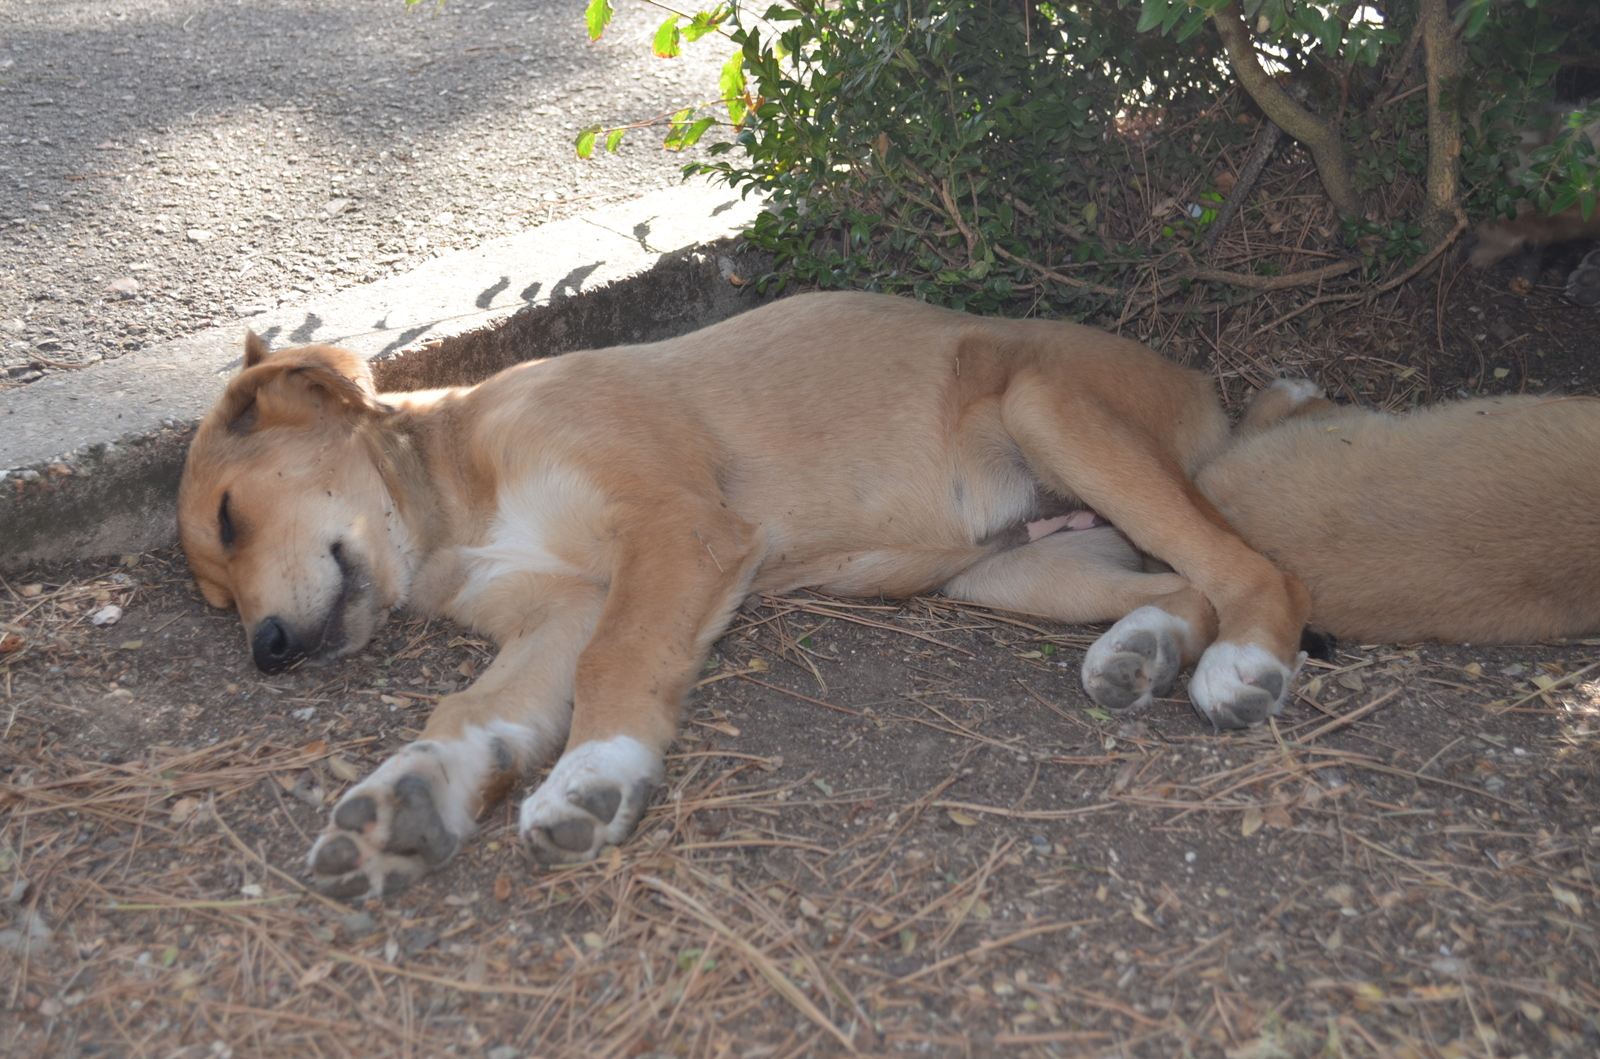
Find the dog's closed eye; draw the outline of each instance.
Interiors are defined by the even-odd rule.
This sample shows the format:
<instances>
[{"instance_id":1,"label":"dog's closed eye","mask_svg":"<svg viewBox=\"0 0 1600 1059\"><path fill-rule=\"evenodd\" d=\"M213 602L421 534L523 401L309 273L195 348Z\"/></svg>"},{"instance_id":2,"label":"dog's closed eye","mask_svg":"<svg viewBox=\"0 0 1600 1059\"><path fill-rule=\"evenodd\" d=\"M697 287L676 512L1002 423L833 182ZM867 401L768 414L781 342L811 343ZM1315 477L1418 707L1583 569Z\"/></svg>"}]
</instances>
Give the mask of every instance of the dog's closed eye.
<instances>
[{"instance_id":1,"label":"dog's closed eye","mask_svg":"<svg viewBox=\"0 0 1600 1059\"><path fill-rule=\"evenodd\" d=\"M229 509L230 494L224 493L218 510L218 523L220 540L224 548L230 548L234 545L236 538L236 533Z\"/></svg>"}]
</instances>

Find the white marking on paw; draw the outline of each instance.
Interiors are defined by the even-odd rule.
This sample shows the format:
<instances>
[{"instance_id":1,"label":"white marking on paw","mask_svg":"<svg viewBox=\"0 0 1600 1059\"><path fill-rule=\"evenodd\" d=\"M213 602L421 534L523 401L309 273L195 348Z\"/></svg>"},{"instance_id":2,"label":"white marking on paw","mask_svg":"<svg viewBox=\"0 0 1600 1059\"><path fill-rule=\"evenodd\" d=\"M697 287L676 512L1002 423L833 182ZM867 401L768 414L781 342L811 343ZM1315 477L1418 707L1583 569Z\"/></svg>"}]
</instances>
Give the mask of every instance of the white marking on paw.
<instances>
[{"instance_id":1,"label":"white marking on paw","mask_svg":"<svg viewBox=\"0 0 1600 1059\"><path fill-rule=\"evenodd\" d=\"M1293 668L1286 666L1260 645L1217 642L1207 649L1197 665L1189 686L1190 698L1195 707L1219 728L1254 727L1282 710L1298 673L1307 656L1300 652ZM1272 696L1269 704L1262 696Z\"/></svg>"},{"instance_id":2,"label":"white marking on paw","mask_svg":"<svg viewBox=\"0 0 1600 1059\"><path fill-rule=\"evenodd\" d=\"M1082 669L1082 680L1085 691L1098 700L1093 684L1100 683L1103 675L1116 659L1128 653L1126 645L1144 632L1154 636L1158 643L1169 644L1173 657L1160 659L1168 662L1169 676L1175 676L1181 661L1182 650L1192 636L1192 629L1187 621L1154 606L1142 606L1118 621L1088 649ZM1144 694L1125 708L1130 709L1142 708L1148 705L1157 691L1166 691L1153 682ZM1152 671L1145 674L1154 681L1158 681L1162 674ZM1158 659L1151 658L1152 670Z\"/></svg>"},{"instance_id":3,"label":"white marking on paw","mask_svg":"<svg viewBox=\"0 0 1600 1059\"><path fill-rule=\"evenodd\" d=\"M476 827L476 817L491 779L532 759L544 749L539 733L525 726L498 720L485 727L467 727L459 739L418 741L402 748L341 798L324 831L307 855L318 888L341 897L381 896L444 866ZM404 781L421 780L402 793Z\"/></svg>"},{"instance_id":4,"label":"white marking on paw","mask_svg":"<svg viewBox=\"0 0 1600 1059\"><path fill-rule=\"evenodd\" d=\"M363 794L384 799L403 775L423 775L429 780L434 804L445 826L460 838L471 834L476 827L477 802L489 777L496 771L494 741L497 737L507 743L518 761L535 760L542 742L532 728L496 720L486 727L468 726L460 739L444 741L418 741L403 747L340 800Z\"/></svg>"},{"instance_id":5,"label":"white marking on paw","mask_svg":"<svg viewBox=\"0 0 1600 1059\"><path fill-rule=\"evenodd\" d=\"M1310 400L1323 396L1323 389L1312 380L1304 378L1278 378L1268 388L1284 393L1292 399L1297 406L1305 403Z\"/></svg>"},{"instance_id":6,"label":"white marking on paw","mask_svg":"<svg viewBox=\"0 0 1600 1059\"><path fill-rule=\"evenodd\" d=\"M580 811L583 795L600 788L614 788L622 793L623 805L612 820L600 829L605 842L615 843L626 837L637 818L627 811L627 800L640 784L653 787L661 782L664 772L660 755L641 742L628 736L616 736L606 740L593 740L568 750L560 759L545 782L522 803L519 818L519 830L524 835L538 827L547 827Z\"/></svg>"}]
</instances>

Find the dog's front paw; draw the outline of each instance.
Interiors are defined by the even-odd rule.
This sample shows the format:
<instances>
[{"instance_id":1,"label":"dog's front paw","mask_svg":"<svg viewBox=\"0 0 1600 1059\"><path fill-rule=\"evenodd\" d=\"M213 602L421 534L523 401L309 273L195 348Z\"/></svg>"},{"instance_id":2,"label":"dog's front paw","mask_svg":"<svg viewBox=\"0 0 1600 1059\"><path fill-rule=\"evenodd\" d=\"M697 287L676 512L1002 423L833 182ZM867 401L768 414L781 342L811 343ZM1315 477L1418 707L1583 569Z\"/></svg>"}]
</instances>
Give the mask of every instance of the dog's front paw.
<instances>
[{"instance_id":1,"label":"dog's front paw","mask_svg":"<svg viewBox=\"0 0 1600 1059\"><path fill-rule=\"evenodd\" d=\"M632 737L618 736L607 740L587 742L567 751L557 763L548 779L521 805L520 832L535 859L547 866L591 860L604 845L620 843L633 831L663 773L660 756Z\"/></svg>"},{"instance_id":2,"label":"dog's front paw","mask_svg":"<svg viewBox=\"0 0 1600 1059\"><path fill-rule=\"evenodd\" d=\"M1280 712L1292 687L1294 679L1307 656L1301 651L1292 670L1259 645L1218 642L1206 650L1197 665L1189 686L1190 699L1197 711L1217 728L1233 729L1254 727Z\"/></svg>"},{"instance_id":3,"label":"dog's front paw","mask_svg":"<svg viewBox=\"0 0 1600 1059\"><path fill-rule=\"evenodd\" d=\"M421 877L446 865L475 827L475 815L496 785L509 785L516 773L515 756L506 740L475 730L463 739L446 742L426 741L408 744L342 798L333 811L331 822L307 856L314 886L336 898L379 897L396 893Z\"/></svg>"},{"instance_id":4,"label":"dog's front paw","mask_svg":"<svg viewBox=\"0 0 1600 1059\"><path fill-rule=\"evenodd\" d=\"M1082 671L1082 686L1096 704L1108 710L1123 711L1146 707L1155 696L1167 694L1175 684L1182 662L1182 640L1189 636L1189 623L1153 606L1145 606L1134 611L1116 623L1092 645L1086 655Z\"/></svg>"}]
</instances>

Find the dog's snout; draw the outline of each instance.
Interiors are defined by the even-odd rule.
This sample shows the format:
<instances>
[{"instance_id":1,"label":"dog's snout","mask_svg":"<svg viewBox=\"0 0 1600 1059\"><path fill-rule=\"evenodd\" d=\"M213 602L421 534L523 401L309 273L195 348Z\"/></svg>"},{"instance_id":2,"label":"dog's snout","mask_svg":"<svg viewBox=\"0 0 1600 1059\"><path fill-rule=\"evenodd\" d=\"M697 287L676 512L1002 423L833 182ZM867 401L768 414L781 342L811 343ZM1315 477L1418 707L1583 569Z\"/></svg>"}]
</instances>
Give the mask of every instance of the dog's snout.
<instances>
[{"instance_id":1,"label":"dog's snout","mask_svg":"<svg viewBox=\"0 0 1600 1059\"><path fill-rule=\"evenodd\" d=\"M285 668L304 657L304 651L286 624L278 616L268 616L257 623L251 638L253 659L258 668L267 672L275 672Z\"/></svg>"}]
</instances>

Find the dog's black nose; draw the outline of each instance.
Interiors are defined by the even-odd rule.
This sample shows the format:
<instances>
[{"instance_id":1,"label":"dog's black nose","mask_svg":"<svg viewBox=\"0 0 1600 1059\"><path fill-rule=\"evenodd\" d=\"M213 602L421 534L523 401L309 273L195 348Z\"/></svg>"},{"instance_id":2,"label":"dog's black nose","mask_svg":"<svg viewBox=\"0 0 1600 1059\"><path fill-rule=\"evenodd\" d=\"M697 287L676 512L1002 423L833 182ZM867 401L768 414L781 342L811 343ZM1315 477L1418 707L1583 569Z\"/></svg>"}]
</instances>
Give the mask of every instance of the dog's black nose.
<instances>
[{"instance_id":1,"label":"dog's black nose","mask_svg":"<svg viewBox=\"0 0 1600 1059\"><path fill-rule=\"evenodd\" d=\"M259 669L268 672L275 672L286 668L303 657L304 652L287 626L276 616L270 616L261 620L254 629L251 640L253 658Z\"/></svg>"}]
</instances>

